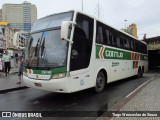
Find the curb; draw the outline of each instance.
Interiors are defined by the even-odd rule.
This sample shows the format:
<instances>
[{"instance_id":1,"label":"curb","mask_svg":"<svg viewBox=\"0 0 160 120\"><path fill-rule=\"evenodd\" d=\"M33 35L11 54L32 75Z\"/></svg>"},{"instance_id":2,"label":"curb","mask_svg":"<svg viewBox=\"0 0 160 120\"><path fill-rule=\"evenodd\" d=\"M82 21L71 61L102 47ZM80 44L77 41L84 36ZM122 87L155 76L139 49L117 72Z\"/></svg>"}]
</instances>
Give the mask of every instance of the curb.
<instances>
[{"instance_id":1,"label":"curb","mask_svg":"<svg viewBox=\"0 0 160 120\"><path fill-rule=\"evenodd\" d=\"M1 90L0 89L0 94L4 94L9 92L18 91L16 90L21 90L29 88L30 87L24 86L20 87L12 88Z\"/></svg>"}]
</instances>

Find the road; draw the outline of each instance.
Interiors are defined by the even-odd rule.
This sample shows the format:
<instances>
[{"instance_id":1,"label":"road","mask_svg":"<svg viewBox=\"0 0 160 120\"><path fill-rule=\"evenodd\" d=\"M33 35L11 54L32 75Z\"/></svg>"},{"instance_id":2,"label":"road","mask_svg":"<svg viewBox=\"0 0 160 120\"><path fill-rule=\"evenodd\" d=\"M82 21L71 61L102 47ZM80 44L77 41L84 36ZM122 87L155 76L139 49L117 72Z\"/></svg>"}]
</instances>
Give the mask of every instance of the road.
<instances>
[{"instance_id":1,"label":"road","mask_svg":"<svg viewBox=\"0 0 160 120\"><path fill-rule=\"evenodd\" d=\"M145 82L153 77L155 75L149 74L148 76L148 74L142 78L138 79L134 77L108 84L105 88L104 92L103 92L99 94L94 93L92 89L90 89L70 94L65 94L55 93L34 89L30 88L23 90L8 93L0 95L0 111L90 111L91 112L86 112L85 116L86 117L82 119L93 119L89 116L94 112L98 113L98 111L109 111L117 102L121 100L131 92L139 86ZM70 118L66 118L69 119L74 119L72 120L76 119L72 117ZM63 119L57 118L53 118L56 119ZM72 114L71 112L69 113ZM52 118L47 118L50 119Z\"/></svg>"}]
</instances>

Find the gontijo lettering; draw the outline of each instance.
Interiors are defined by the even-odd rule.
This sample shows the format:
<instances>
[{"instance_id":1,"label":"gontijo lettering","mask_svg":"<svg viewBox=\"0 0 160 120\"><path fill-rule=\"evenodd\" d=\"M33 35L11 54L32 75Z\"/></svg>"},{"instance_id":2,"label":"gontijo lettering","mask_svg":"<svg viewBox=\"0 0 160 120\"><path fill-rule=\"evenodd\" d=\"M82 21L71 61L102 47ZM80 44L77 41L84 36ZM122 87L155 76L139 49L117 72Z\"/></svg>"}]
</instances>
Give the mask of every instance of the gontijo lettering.
<instances>
[{"instance_id":1,"label":"gontijo lettering","mask_svg":"<svg viewBox=\"0 0 160 120\"><path fill-rule=\"evenodd\" d=\"M105 56L108 57L119 58L123 58L123 53L121 52L112 51L106 50L105 52Z\"/></svg>"}]
</instances>

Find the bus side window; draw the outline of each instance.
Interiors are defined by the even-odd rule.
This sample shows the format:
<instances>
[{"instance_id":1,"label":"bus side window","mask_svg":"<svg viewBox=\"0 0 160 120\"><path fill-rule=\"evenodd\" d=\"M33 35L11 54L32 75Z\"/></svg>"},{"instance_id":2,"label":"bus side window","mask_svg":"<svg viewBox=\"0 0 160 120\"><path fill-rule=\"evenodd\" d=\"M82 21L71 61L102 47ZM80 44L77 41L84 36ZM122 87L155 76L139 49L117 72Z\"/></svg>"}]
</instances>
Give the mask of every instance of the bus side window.
<instances>
[{"instance_id":1,"label":"bus side window","mask_svg":"<svg viewBox=\"0 0 160 120\"><path fill-rule=\"evenodd\" d=\"M120 40L120 48L122 48L123 50L124 46L123 41L123 37L121 35Z\"/></svg>"},{"instance_id":2,"label":"bus side window","mask_svg":"<svg viewBox=\"0 0 160 120\"><path fill-rule=\"evenodd\" d=\"M105 43L107 44L105 45L110 45L109 36L109 30L105 29L104 32L105 30L105 34L104 34L106 38Z\"/></svg>"},{"instance_id":3,"label":"bus side window","mask_svg":"<svg viewBox=\"0 0 160 120\"><path fill-rule=\"evenodd\" d=\"M117 42L117 47L121 48L120 39L119 35L117 33L117 38L116 36Z\"/></svg>"},{"instance_id":4,"label":"bus side window","mask_svg":"<svg viewBox=\"0 0 160 120\"><path fill-rule=\"evenodd\" d=\"M124 38L124 48L128 50L129 48L129 43L127 38Z\"/></svg>"},{"instance_id":5,"label":"bus side window","mask_svg":"<svg viewBox=\"0 0 160 120\"><path fill-rule=\"evenodd\" d=\"M124 47L126 50L127 46L127 41L125 37L124 39Z\"/></svg>"},{"instance_id":6,"label":"bus side window","mask_svg":"<svg viewBox=\"0 0 160 120\"><path fill-rule=\"evenodd\" d=\"M140 51L138 50L139 48L138 47L138 43L136 39L135 44L136 52Z\"/></svg>"},{"instance_id":7,"label":"bus side window","mask_svg":"<svg viewBox=\"0 0 160 120\"><path fill-rule=\"evenodd\" d=\"M140 47L139 52L142 53L143 53L143 45L140 41L139 43L139 49Z\"/></svg>"},{"instance_id":8,"label":"bus side window","mask_svg":"<svg viewBox=\"0 0 160 120\"><path fill-rule=\"evenodd\" d=\"M130 39L130 46L131 44L130 50L133 51L134 51L133 41L134 40Z\"/></svg>"},{"instance_id":9,"label":"bus side window","mask_svg":"<svg viewBox=\"0 0 160 120\"><path fill-rule=\"evenodd\" d=\"M97 27L96 42L102 44L103 44L103 36L102 27L100 26Z\"/></svg>"},{"instance_id":10,"label":"bus side window","mask_svg":"<svg viewBox=\"0 0 160 120\"><path fill-rule=\"evenodd\" d=\"M113 46L113 35L110 29L109 33L109 37L110 45Z\"/></svg>"},{"instance_id":11,"label":"bus side window","mask_svg":"<svg viewBox=\"0 0 160 120\"><path fill-rule=\"evenodd\" d=\"M77 15L76 21L77 23L77 27L76 25L73 37L73 42L71 50L72 54L71 52L70 67L70 71L73 71L83 69L88 67L90 62L92 48L93 38L93 22L94 22L92 18L89 17L79 13Z\"/></svg>"},{"instance_id":12,"label":"bus side window","mask_svg":"<svg viewBox=\"0 0 160 120\"><path fill-rule=\"evenodd\" d=\"M117 42L116 33L114 31L113 36L112 42L114 47L117 47Z\"/></svg>"},{"instance_id":13,"label":"bus side window","mask_svg":"<svg viewBox=\"0 0 160 120\"><path fill-rule=\"evenodd\" d=\"M131 50L131 42L129 38L128 39L128 49Z\"/></svg>"}]
</instances>

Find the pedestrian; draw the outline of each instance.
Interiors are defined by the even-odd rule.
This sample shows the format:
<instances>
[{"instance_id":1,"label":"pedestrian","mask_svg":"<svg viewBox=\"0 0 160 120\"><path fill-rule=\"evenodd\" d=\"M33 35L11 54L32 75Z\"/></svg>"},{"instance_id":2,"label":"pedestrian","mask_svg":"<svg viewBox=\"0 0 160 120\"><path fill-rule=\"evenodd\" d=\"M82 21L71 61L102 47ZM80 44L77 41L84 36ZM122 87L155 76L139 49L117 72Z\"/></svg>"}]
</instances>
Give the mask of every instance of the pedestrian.
<instances>
[{"instance_id":1,"label":"pedestrian","mask_svg":"<svg viewBox=\"0 0 160 120\"><path fill-rule=\"evenodd\" d=\"M7 50L6 49L4 56L3 54L2 61L4 62L4 66L6 75L7 77L7 73L8 75L11 68L11 56L9 55Z\"/></svg>"},{"instance_id":2,"label":"pedestrian","mask_svg":"<svg viewBox=\"0 0 160 120\"><path fill-rule=\"evenodd\" d=\"M17 84L21 84L21 80L23 75L23 57L21 57L23 56L19 57L18 62L18 69L19 67L18 76L19 82L17 82Z\"/></svg>"}]
</instances>

